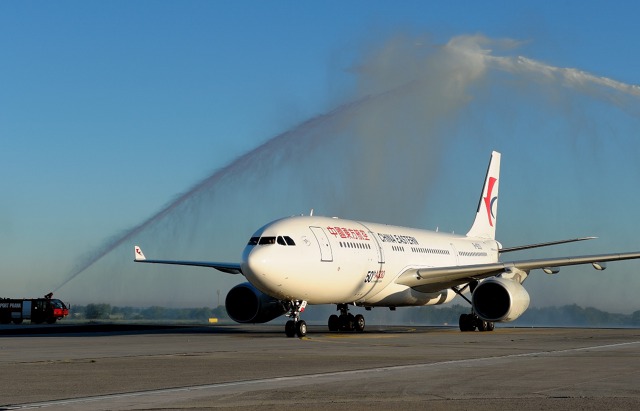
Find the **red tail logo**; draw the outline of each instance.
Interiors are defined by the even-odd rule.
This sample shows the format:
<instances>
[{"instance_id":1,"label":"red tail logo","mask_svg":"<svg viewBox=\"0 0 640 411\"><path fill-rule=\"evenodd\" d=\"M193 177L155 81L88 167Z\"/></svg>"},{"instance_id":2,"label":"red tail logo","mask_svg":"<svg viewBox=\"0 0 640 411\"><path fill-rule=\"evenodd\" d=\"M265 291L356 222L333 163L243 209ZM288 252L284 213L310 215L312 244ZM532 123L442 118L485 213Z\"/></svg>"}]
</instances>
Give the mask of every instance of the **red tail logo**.
<instances>
[{"instance_id":1,"label":"red tail logo","mask_svg":"<svg viewBox=\"0 0 640 411\"><path fill-rule=\"evenodd\" d=\"M485 204L487 211L490 226L493 227L493 221L495 218L493 211L493 206L498 197L496 196L492 198L492 191L494 186L498 179L490 176L488 184L487 195L484 199Z\"/></svg>"}]
</instances>

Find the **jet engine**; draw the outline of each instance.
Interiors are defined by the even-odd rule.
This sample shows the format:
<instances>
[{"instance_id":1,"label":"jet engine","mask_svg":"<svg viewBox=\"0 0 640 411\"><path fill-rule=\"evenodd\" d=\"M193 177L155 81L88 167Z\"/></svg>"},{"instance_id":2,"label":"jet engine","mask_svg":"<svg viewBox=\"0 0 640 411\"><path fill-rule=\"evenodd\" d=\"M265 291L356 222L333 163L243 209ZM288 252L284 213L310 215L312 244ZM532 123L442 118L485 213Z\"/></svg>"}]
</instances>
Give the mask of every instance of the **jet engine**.
<instances>
[{"instance_id":1,"label":"jet engine","mask_svg":"<svg viewBox=\"0 0 640 411\"><path fill-rule=\"evenodd\" d=\"M225 301L225 306L227 313L231 319L239 323L264 323L272 320L284 314L288 311L287 307L285 303L261 292L248 282L237 285L232 288L227 295Z\"/></svg>"},{"instance_id":2,"label":"jet engine","mask_svg":"<svg viewBox=\"0 0 640 411\"><path fill-rule=\"evenodd\" d=\"M492 277L481 282L475 289L472 295L473 310L477 316L484 320L492 322L497 322L501 321L506 322L515 320L525 312L529 305L530 299L529 295L525 288L518 282L513 280L497 277Z\"/></svg>"}]
</instances>

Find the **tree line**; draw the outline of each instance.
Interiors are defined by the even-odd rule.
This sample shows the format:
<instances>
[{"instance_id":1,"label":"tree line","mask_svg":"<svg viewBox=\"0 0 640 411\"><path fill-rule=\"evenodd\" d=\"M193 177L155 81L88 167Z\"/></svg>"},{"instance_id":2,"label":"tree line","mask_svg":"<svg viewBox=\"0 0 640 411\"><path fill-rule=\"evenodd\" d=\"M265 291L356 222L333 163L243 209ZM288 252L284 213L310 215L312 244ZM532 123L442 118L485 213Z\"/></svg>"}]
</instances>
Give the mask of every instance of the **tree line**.
<instances>
[{"instance_id":1,"label":"tree line","mask_svg":"<svg viewBox=\"0 0 640 411\"><path fill-rule=\"evenodd\" d=\"M530 308L517 320L508 324L515 326L569 326L592 327L640 327L640 310L627 314L611 313L591 307L582 307L575 304L570 305L536 308ZM143 307L120 307L107 304L88 304L84 306L72 306L72 318L92 320L183 320L207 322L209 318L216 318L220 321L230 321L223 305L216 308L205 307L195 308L171 308L159 306ZM469 312L469 306L453 305L442 307L420 307L402 310L393 317L395 321L424 325L457 325L460 314ZM309 310L306 320L325 321L329 310L321 310Z\"/></svg>"},{"instance_id":2,"label":"tree line","mask_svg":"<svg viewBox=\"0 0 640 411\"><path fill-rule=\"evenodd\" d=\"M74 305L71 310L72 318L92 320L187 320L207 322L209 318L228 319L226 311L222 305L216 308L203 307L197 308L171 308L159 306L154 306L142 308L138 307L120 307L102 303L92 303L85 306L78 305Z\"/></svg>"},{"instance_id":3,"label":"tree line","mask_svg":"<svg viewBox=\"0 0 640 411\"><path fill-rule=\"evenodd\" d=\"M574 304L570 305L535 308L529 308L520 318L507 324L515 326L567 326L590 327L640 327L640 310L627 314L611 313L591 307L583 307ZM469 306L455 305L444 307L420 307L410 312L410 321L417 323L423 323L432 325L451 324L457 324L460 314L470 312Z\"/></svg>"}]
</instances>

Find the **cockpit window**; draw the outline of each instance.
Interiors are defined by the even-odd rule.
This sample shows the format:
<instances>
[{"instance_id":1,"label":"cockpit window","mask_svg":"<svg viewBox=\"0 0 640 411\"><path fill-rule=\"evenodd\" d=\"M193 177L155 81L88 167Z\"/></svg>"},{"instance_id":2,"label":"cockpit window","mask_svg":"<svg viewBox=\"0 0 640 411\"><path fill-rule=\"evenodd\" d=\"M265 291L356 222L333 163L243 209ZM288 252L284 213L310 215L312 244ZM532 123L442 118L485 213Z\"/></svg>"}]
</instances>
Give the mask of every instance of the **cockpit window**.
<instances>
[{"instance_id":1,"label":"cockpit window","mask_svg":"<svg viewBox=\"0 0 640 411\"><path fill-rule=\"evenodd\" d=\"M285 246L295 246L294 240L289 236L267 236L263 237L251 237L247 245L268 245L277 244Z\"/></svg>"},{"instance_id":2,"label":"cockpit window","mask_svg":"<svg viewBox=\"0 0 640 411\"><path fill-rule=\"evenodd\" d=\"M295 243L291 237L287 236L278 236L277 238L277 242L279 245L288 246L295 246Z\"/></svg>"},{"instance_id":3,"label":"cockpit window","mask_svg":"<svg viewBox=\"0 0 640 411\"><path fill-rule=\"evenodd\" d=\"M275 244L276 242L276 237L261 237L259 241L259 245L264 245Z\"/></svg>"}]
</instances>

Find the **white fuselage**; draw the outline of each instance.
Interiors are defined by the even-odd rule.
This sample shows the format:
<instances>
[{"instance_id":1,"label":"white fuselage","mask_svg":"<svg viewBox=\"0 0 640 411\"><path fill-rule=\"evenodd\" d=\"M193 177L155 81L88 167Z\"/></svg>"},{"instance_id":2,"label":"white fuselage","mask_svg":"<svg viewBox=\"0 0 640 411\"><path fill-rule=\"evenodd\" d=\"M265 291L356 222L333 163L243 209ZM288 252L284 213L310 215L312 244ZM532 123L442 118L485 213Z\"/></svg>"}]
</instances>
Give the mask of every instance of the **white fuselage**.
<instances>
[{"instance_id":1,"label":"white fuselage","mask_svg":"<svg viewBox=\"0 0 640 411\"><path fill-rule=\"evenodd\" d=\"M303 300L311 304L328 304L351 303L364 306L400 306L441 304L449 301L456 295L451 289L441 286L437 289L408 287L395 282L396 278L406 270L415 267L436 267L481 264L497 262L499 245L495 240L462 236L402 227L325 217L301 216L278 220L265 226L256 232L243 252L242 272L251 283L263 292L273 297L284 300Z\"/></svg>"}]
</instances>

